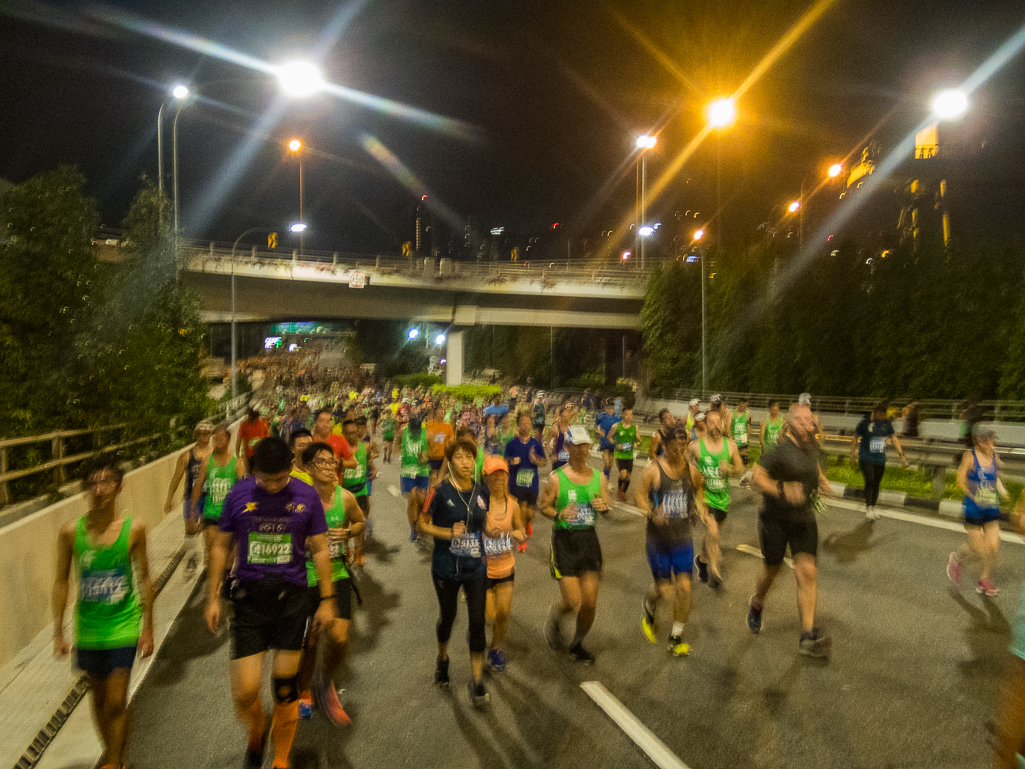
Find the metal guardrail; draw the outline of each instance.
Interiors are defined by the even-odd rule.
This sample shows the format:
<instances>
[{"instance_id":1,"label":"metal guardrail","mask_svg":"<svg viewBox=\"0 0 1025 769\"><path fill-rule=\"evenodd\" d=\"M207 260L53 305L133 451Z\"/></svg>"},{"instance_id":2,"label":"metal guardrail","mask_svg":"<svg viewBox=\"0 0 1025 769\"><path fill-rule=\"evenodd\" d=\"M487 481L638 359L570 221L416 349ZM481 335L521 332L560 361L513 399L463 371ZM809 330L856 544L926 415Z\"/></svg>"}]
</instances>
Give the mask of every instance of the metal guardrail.
<instances>
[{"instance_id":1,"label":"metal guardrail","mask_svg":"<svg viewBox=\"0 0 1025 769\"><path fill-rule=\"evenodd\" d=\"M68 482L66 467L111 452L156 440L175 432L175 428L134 439L71 454L66 454L68 439L93 435L92 442L95 448L96 437L104 433L130 428L129 422L97 428L59 431L39 435L0 439L0 507L13 502L10 486L11 481L49 471L53 471L53 484L58 487ZM11 448L40 443L50 443L50 459L28 467L11 469ZM252 394L246 393L217 406L208 416L226 419L247 404Z\"/></svg>"},{"instance_id":2,"label":"metal guardrail","mask_svg":"<svg viewBox=\"0 0 1025 769\"><path fill-rule=\"evenodd\" d=\"M530 260L518 263L496 262L470 262L447 258L422 257L408 258L356 253L312 251L304 250L301 257L297 250L288 251L251 246L234 250L235 264L279 266L285 263L324 269L329 266L333 270L362 270L436 280L471 278L485 283L512 280L537 280L543 284L547 281L573 280L603 284L644 284L651 272L607 262L593 263L583 260ZM230 245L215 243L204 244L190 243L181 246L189 264L200 272L209 261L232 263L232 249Z\"/></svg>"}]
</instances>

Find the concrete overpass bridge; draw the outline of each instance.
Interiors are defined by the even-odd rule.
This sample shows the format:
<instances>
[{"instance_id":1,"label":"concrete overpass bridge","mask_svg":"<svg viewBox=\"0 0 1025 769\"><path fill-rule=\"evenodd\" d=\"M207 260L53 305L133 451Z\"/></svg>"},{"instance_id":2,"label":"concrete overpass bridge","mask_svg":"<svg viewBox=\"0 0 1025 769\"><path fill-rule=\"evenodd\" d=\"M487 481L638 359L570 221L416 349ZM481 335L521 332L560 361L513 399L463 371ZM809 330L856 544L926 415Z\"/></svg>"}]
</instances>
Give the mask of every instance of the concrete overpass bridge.
<instances>
[{"instance_id":1,"label":"concrete overpass bridge","mask_svg":"<svg viewBox=\"0 0 1025 769\"><path fill-rule=\"evenodd\" d=\"M462 329L476 324L572 327L633 330L640 329L640 314L648 273L639 271L634 265L590 265L585 262L468 263L434 258L405 259L381 256L316 252L300 254L252 248L242 251L212 244L206 247L185 246L187 263L182 280L200 294L202 318L209 323L229 323L232 317L231 284L235 282L235 322L271 322L295 319L384 319L420 321L449 325L447 378L451 384L462 380Z\"/></svg>"}]
</instances>

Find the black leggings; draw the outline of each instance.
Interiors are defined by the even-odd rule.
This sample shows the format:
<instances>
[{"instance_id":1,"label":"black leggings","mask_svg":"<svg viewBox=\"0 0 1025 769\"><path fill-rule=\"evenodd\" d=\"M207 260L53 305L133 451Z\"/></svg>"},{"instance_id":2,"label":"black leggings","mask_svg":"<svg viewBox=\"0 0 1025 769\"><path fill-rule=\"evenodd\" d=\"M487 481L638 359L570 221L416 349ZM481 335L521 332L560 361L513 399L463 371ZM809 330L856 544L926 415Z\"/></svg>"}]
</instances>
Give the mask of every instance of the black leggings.
<instances>
[{"instance_id":1,"label":"black leggings","mask_svg":"<svg viewBox=\"0 0 1025 769\"><path fill-rule=\"evenodd\" d=\"M874 507L878 499L880 488L880 484L886 468L885 464L875 464L870 462L860 461L860 468L865 480L865 494L866 506Z\"/></svg>"},{"instance_id":2,"label":"black leggings","mask_svg":"<svg viewBox=\"0 0 1025 769\"><path fill-rule=\"evenodd\" d=\"M469 621L469 648L471 653L482 653L486 650L485 610L487 587L486 573L477 578L465 581L460 581L433 576L433 580L439 603L440 614L436 628L438 643L445 643L449 641L453 625L457 615L458 595L461 586L466 599Z\"/></svg>"}]
</instances>

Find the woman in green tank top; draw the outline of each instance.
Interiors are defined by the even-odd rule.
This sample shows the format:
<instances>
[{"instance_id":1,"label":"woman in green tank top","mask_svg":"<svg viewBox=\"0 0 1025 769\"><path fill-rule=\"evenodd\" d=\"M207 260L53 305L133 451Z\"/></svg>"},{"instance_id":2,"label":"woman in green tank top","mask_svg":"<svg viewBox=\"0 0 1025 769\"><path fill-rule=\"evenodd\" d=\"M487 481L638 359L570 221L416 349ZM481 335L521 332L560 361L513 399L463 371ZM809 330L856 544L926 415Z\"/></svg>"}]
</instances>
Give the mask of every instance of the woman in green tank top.
<instances>
[{"instance_id":1,"label":"woman in green tank top","mask_svg":"<svg viewBox=\"0 0 1025 769\"><path fill-rule=\"evenodd\" d=\"M54 654L59 657L67 656L71 648L64 635L64 619L69 595L70 573L73 565L77 571L79 591L74 613L74 642L77 666L88 675L93 693L94 715L104 750L101 763L120 766L124 763L128 725L126 713L130 673L136 654L145 658L153 653L153 596L146 553L146 529L143 524L117 516L115 501L122 488L123 471L109 460L88 470L82 482L91 507L86 515L63 526L58 537L58 556L53 599L54 615Z\"/></svg>"},{"instance_id":2,"label":"woman in green tank top","mask_svg":"<svg viewBox=\"0 0 1025 769\"><path fill-rule=\"evenodd\" d=\"M226 423L220 423L215 427L211 440L213 450L200 472L191 491L194 509L202 493L206 490L206 500L203 512L204 547L206 559L208 563L218 523L226 496L230 490L245 474L244 464L229 451L231 433Z\"/></svg>"}]
</instances>

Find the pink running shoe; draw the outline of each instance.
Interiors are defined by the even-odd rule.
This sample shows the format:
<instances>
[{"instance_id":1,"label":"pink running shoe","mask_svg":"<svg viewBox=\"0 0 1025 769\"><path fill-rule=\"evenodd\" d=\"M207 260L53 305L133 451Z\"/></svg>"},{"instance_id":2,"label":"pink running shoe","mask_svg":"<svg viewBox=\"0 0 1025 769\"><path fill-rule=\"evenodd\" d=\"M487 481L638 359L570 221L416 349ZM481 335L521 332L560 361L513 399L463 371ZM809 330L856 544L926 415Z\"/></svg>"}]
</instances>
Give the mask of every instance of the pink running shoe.
<instances>
[{"instance_id":1,"label":"pink running shoe","mask_svg":"<svg viewBox=\"0 0 1025 769\"><path fill-rule=\"evenodd\" d=\"M986 579L987 580L980 580L977 584L976 592L987 597L994 597L999 594L1000 590L998 587L994 586L990 580Z\"/></svg>"},{"instance_id":2,"label":"pink running shoe","mask_svg":"<svg viewBox=\"0 0 1025 769\"><path fill-rule=\"evenodd\" d=\"M955 584L960 584L961 571L962 565L961 561L957 556L956 552L952 552L949 558L946 571L948 578Z\"/></svg>"}]
</instances>

